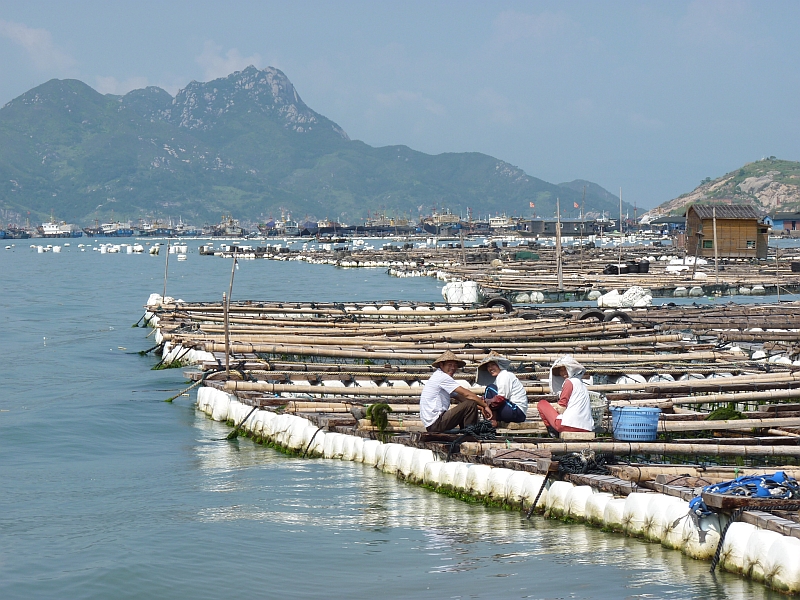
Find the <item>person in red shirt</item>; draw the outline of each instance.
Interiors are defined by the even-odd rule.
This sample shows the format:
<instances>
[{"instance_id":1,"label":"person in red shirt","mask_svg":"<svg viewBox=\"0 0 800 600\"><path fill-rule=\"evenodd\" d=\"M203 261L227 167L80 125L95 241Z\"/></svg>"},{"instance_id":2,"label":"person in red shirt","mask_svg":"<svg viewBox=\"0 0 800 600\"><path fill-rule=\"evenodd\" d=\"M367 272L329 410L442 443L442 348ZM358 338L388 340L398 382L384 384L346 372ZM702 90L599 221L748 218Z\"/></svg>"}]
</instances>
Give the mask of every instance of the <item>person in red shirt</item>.
<instances>
[{"instance_id":1,"label":"person in red shirt","mask_svg":"<svg viewBox=\"0 0 800 600\"><path fill-rule=\"evenodd\" d=\"M553 405L545 400L540 401L537 406L541 417L551 435L556 436L563 431L578 432L590 432L594 430L594 422L592 417L590 400L587 387L582 379L586 373L585 368L568 354L553 363L550 379L551 392L558 394L559 399L557 404Z\"/></svg>"}]
</instances>

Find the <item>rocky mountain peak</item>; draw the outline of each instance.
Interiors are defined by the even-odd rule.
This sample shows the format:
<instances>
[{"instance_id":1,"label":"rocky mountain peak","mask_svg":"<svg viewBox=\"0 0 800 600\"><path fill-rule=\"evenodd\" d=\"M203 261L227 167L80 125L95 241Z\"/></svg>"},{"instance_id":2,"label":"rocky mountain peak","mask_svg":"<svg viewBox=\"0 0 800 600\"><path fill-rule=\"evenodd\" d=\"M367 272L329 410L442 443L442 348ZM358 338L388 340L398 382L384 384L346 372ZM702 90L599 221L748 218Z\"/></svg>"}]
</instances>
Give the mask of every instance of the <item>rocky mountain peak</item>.
<instances>
[{"instance_id":1,"label":"rocky mountain peak","mask_svg":"<svg viewBox=\"0 0 800 600\"><path fill-rule=\"evenodd\" d=\"M199 130L211 130L218 120L227 114L237 112L259 112L283 123L284 127L298 133L306 133L316 128L329 127L344 139L349 139L346 133L334 123L309 108L302 100L291 82L281 70L272 67L260 70L251 65L226 77L206 82L193 81L177 93L167 119L181 127Z\"/></svg>"}]
</instances>

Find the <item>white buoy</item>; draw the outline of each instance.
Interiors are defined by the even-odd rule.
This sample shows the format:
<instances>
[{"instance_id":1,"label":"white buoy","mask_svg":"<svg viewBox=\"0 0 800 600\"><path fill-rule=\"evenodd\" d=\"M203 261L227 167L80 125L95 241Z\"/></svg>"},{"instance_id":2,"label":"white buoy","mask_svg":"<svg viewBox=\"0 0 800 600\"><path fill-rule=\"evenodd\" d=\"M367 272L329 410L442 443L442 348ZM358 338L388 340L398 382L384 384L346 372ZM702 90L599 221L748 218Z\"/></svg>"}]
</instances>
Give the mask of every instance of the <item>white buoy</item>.
<instances>
[{"instance_id":1,"label":"white buoy","mask_svg":"<svg viewBox=\"0 0 800 600\"><path fill-rule=\"evenodd\" d=\"M623 513L625 505L625 498L615 498L608 501L604 507L603 520L604 527L614 531L623 531Z\"/></svg>"},{"instance_id":2,"label":"white buoy","mask_svg":"<svg viewBox=\"0 0 800 600\"><path fill-rule=\"evenodd\" d=\"M531 474L525 471L514 471L506 483L506 501L510 506L515 507L521 506L525 497L525 488L527 481L531 476Z\"/></svg>"},{"instance_id":3,"label":"white buoy","mask_svg":"<svg viewBox=\"0 0 800 600\"><path fill-rule=\"evenodd\" d=\"M417 449L413 456L410 475L407 476L408 479L416 483L424 483L425 471L427 464L435 461L436 457L431 450L423 449Z\"/></svg>"},{"instance_id":4,"label":"white buoy","mask_svg":"<svg viewBox=\"0 0 800 600\"><path fill-rule=\"evenodd\" d=\"M468 491L467 484L467 480L468 472L472 465L462 462L457 462L453 475L453 488L458 491Z\"/></svg>"},{"instance_id":5,"label":"white buoy","mask_svg":"<svg viewBox=\"0 0 800 600\"><path fill-rule=\"evenodd\" d=\"M767 574L771 576L769 583L774 589L793 594L800 592L800 539L788 536L780 536L769 548L765 561Z\"/></svg>"},{"instance_id":6,"label":"white buoy","mask_svg":"<svg viewBox=\"0 0 800 600\"><path fill-rule=\"evenodd\" d=\"M584 509L584 517L586 521L595 526L603 526L603 517L606 505L609 501L613 499L613 494L604 492L599 492L591 495L586 501Z\"/></svg>"},{"instance_id":7,"label":"white buoy","mask_svg":"<svg viewBox=\"0 0 800 600\"><path fill-rule=\"evenodd\" d=\"M738 521L730 524L727 530L720 554L720 566L727 571L739 574L746 574L747 570L744 560L748 540L756 528L753 524Z\"/></svg>"},{"instance_id":8,"label":"white buoy","mask_svg":"<svg viewBox=\"0 0 800 600\"><path fill-rule=\"evenodd\" d=\"M490 490L489 485L489 477L492 467L488 465L475 464L468 470L466 480L466 490L474 495L481 497L487 496Z\"/></svg>"},{"instance_id":9,"label":"white buoy","mask_svg":"<svg viewBox=\"0 0 800 600\"><path fill-rule=\"evenodd\" d=\"M423 480L424 485L429 486L435 489L439 488L441 484L441 471L442 467L445 463L438 461L433 461L425 464L425 468Z\"/></svg>"},{"instance_id":10,"label":"white buoy","mask_svg":"<svg viewBox=\"0 0 800 600\"><path fill-rule=\"evenodd\" d=\"M578 519L584 519L586 506L589 498L593 495L593 489L589 486L575 486L568 494L565 503L565 515Z\"/></svg>"},{"instance_id":11,"label":"white buoy","mask_svg":"<svg viewBox=\"0 0 800 600\"><path fill-rule=\"evenodd\" d=\"M747 542L743 559L745 570L753 580L764 583L766 576L772 576L771 569L772 565L767 559L767 557L772 545L783 536L776 532L768 530L756 529L751 535Z\"/></svg>"},{"instance_id":12,"label":"white buoy","mask_svg":"<svg viewBox=\"0 0 800 600\"><path fill-rule=\"evenodd\" d=\"M645 527L645 520L648 504L652 498L651 494L634 492L627 496L623 512L623 521L625 532L629 535L638 536L643 535Z\"/></svg>"},{"instance_id":13,"label":"white buoy","mask_svg":"<svg viewBox=\"0 0 800 600\"><path fill-rule=\"evenodd\" d=\"M366 440L363 445L363 463L372 466L376 466L378 459L377 452L382 444L379 440Z\"/></svg>"},{"instance_id":14,"label":"white buoy","mask_svg":"<svg viewBox=\"0 0 800 600\"><path fill-rule=\"evenodd\" d=\"M564 516L566 509L566 500L568 495L574 487L572 483L564 481L556 481L549 487L547 501L545 507L546 512L551 516L559 517Z\"/></svg>"},{"instance_id":15,"label":"white buoy","mask_svg":"<svg viewBox=\"0 0 800 600\"><path fill-rule=\"evenodd\" d=\"M510 478L514 473L513 470L505 468L493 468L489 474L488 482L489 492L488 492L491 499L499 502L505 502L507 494L507 485Z\"/></svg>"}]
</instances>

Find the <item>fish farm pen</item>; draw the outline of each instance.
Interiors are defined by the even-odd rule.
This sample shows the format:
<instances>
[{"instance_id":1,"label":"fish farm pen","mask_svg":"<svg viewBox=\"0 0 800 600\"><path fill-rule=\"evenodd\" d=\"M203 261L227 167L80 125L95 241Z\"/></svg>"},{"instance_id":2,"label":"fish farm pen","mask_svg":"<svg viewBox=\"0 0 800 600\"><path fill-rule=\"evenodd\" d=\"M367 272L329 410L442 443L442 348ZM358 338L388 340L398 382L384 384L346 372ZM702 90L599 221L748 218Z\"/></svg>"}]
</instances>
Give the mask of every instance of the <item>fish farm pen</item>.
<instances>
[{"instance_id":1,"label":"fish farm pen","mask_svg":"<svg viewBox=\"0 0 800 600\"><path fill-rule=\"evenodd\" d=\"M301 456L360 461L404 479L455 496L586 523L658 543L788 593L800 593L800 400L800 302L749 305L665 306L625 310L575 309L533 306L396 302L355 303L273 302L250 301L199 303L177 301L154 294L148 300L143 322L156 330L153 351L162 358L156 368L188 367L199 410L254 440ZM428 433L419 418L419 397L434 360L448 349L468 364L454 375L459 384L481 395L484 388L476 384L476 367L492 350L507 356L529 399L527 421L487 431L478 428L460 433ZM550 436L535 407L539 400L554 400L547 380L551 364L567 353L586 366L595 430ZM502 291L553 275L524 262L518 273L497 273ZM754 287L758 282L738 264L724 270L726 279ZM672 274L637 274L665 283ZM467 274L469 262L448 272ZM481 282L479 268L469 278Z\"/></svg>"}]
</instances>

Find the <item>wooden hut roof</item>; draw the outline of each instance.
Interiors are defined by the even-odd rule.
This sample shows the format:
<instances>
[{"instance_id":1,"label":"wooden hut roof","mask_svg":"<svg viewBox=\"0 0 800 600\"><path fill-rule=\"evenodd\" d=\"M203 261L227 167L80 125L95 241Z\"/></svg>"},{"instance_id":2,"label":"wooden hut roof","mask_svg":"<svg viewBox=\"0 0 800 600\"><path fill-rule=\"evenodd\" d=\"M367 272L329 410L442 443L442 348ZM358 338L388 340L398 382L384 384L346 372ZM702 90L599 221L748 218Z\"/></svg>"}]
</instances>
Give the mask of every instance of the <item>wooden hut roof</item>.
<instances>
[{"instance_id":1,"label":"wooden hut roof","mask_svg":"<svg viewBox=\"0 0 800 600\"><path fill-rule=\"evenodd\" d=\"M709 219L713 218L714 209L716 209L716 219L734 219L757 220L760 218L758 213L752 206L746 205L708 204L698 204L691 207L701 219Z\"/></svg>"}]
</instances>

